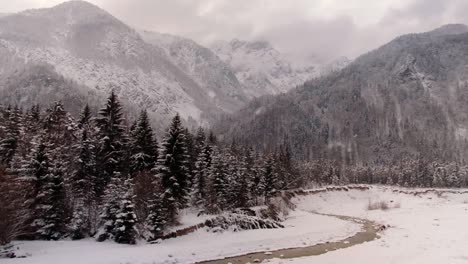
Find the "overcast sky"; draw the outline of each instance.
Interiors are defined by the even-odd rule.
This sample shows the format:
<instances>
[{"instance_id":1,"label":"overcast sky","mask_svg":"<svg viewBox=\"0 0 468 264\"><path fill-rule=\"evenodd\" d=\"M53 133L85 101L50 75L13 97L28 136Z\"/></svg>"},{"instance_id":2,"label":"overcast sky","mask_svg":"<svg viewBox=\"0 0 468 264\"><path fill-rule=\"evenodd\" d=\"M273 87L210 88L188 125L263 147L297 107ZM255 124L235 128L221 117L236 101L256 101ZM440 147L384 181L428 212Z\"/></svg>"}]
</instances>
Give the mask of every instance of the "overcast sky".
<instances>
[{"instance_id":1,"label":"overcast sky","mask_svg":"<svg viewBox=\"0 0 468 264\"><path fill-rule=\"evenodd\" d=\"M401 34L426 31L448 23L468 23L468 0L89 0L93 3L103 8L128 24L138 28L186 36L207 45L216 40L229 40L235 38L246 40L267 40L280 50L300 58L314 57L322 59L330 59L343 55L353 58L382 44ZM58 0L0 0L0 12L11 13L31 8L49 7L64 1Z\"/></svg>"}]
</instances>

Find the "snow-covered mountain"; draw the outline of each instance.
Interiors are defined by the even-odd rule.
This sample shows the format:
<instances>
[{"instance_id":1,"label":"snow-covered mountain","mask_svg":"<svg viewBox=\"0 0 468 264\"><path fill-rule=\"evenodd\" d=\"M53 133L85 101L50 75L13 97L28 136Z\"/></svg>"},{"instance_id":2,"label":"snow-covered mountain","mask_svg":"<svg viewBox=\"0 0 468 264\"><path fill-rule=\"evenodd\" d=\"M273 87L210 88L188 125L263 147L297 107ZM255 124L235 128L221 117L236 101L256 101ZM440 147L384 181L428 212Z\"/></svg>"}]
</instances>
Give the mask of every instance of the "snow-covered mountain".
<instances>
[{"instance_id":1,"label":"snow-covered mountain","mask_svg":"<svg viewBox=\"0 0 468 264\"><path fill-rule=\"evenodd\" d=\"M173 45L152 40L151 36L145 41L139 33L96 6L83 1L70 1L51 8L30 10L0 18L0 51L2 63L0 67L0 81L4 82L12 72L37 64L51 64L50 71L55 72L104 97L112 88L131 106L137 108L146 108L156 119L164 119L178 111L185 119L206 120L213 114L220 112L230 112L240 107L246 100L238 82L228 66L221 62L210 50L203 48L192 41L175 38ZM35 92L24 90L24 94L15 96L18 98L34 96Z\"/></svg>"},{"instance_id":2,"label":"snow-covered mountain","mask_svg":"<svg viewBox=\"0 0 468 264\"><path fill-rule=\"evenodd\" d=\"M284 92L315 77L343 67L347 64L347 59L327 68L314 65L300 66L292 62L266 42L245 42L237 40L217 44L210 50L189 39L171 35L133 29L98 7L85 1L69 1L51 8L35 9L0 17L0 99L0 103L16 103L24 105L35 103L47 104L53 98L57 100L69 98L61 95L69 93L78 94L76 108L85 103L88 94L99 102L113 89L124 101L129 109L136 111L146 107L153 119L165 121L177 111L187 120L204 123L216 119L219 114L235 112L255 97ZM49 98L46 91L62 89ZM55 87L48 87L48 83L54 83Z\"/></svg>"},{"instance_id":3,"label":"snow-covered mountain","mask_svg":"<svg viewBox=\"0 0 468 264\"><path fill-rule=\"evenodd\" d=\"M295 63L286 56L276 49L269 43L265 41L249 42L235 39L229 42L221 41L214 44L212 49L221 59L232 67L237 77L244 87L244 92L251 97L255 97L270 94L276 94L284 92L304 83L304 82L335 70L338 70L346 66L350 62L345 58L340 58L340 60L324 66L312 63L307 65Z\"/></svg>"},{"instance_id":4,"label":"snow-covered mountain","mask_svg":"<svg viewBox=\"0 0 468 264\"><path fill-rule=\"evenodd\" d=\"M242 91L242 87L229 65L225 63L209 49L198 44L192 40L177 36L146 31L142 31L141 35L145 41L158 47L160 47L170 61L193 79L199 86L219 108L229 112L240 107L238 103L247 101L247 97Z\"/></svg>"},{"instance_id":5,"label":"snow-covered mountain","mask_svg":"<svg viewBox=\"0 0 468 264\"><path fill-rule=\"evenodd\" d=\"M429 160L438 160L465 161L468 156L468 29L467 25L447 25L426 33L403 35L375 50L359 57L342 70L307 82L302 86L283 95L260 98L251 102L243 109L223 122L215 125L215 130L229 138L234 137L237 141L260 147L276 146L278 142L289 141L296 157L305 160L313 158L329 158L343 161L343 164L358 163L391 163L402 159L419 155Z\"/></svg>"}]
</instances>

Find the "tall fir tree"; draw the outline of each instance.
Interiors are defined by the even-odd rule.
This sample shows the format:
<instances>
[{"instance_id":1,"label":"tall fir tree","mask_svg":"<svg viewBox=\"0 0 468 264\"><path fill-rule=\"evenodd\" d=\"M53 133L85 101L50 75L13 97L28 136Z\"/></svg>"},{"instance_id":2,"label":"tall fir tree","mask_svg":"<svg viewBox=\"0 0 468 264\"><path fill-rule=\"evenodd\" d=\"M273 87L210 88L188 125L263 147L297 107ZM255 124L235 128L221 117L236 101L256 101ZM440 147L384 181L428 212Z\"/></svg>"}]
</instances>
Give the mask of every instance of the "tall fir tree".
<instances>
[{"instance_id":1,"label":"tall fir tree","mask_svg":"<svg viewBox=\"0 0 468 264\"><path fill-rule=\"evenodd\" d=\"M132 179L129 178L125 180L123 185L124 189L123 190L119 211L116 216L115 223L115 239L114 237L115 242L123 244L135 244L138 233L136 227L137 222L137 218L134 210L135 208L133 201L133 188Z\"/></svg>"},{"instance_id":2,"label":"tall fir tree","mask_svg":"<svg viewBox=\"0 0 468 264\"><path fill-rule=\"evenodd\" d=\"M95 141L88 135L91 134L89 109L86 105L81 115L79 126L81 129L81 136L80 140L75 147L78 157L75 161L75 166L76 168L70 179L74 201L73 208L73 216L70 225L72 239L80 239L93 232L91 229L90 217L96 195L95 194L95 186L97 172L96 169Z\"/></svg>"},{"instance_id":3,"label":"tall fir tree","mask_svg":"<svg viewBox=\"0 0 468 264\"><path fill-rule=\"evenodd\" d=\"M227 209L229 200L228 195L228 180L229 175L228 166L228 157L222 152L218 150L214 150L212 158L212 161L209 172L210 186L210 191L209 189L210 197L208 207L209 212L214 213Z\"/></svg>"},{"instance_id":4,"label":"tall fir tree","mask_svg":"<svg viewBox=\"0 0 468 264\"><path fill-rule=\"evenodd\" d=\"M153 130L152 130L146 110L142 110L139 117L132 130L130 141L130 150L131 154L130 159L131 174L136 174L140 172L147 171L151 170L155 165L158 155L158 149L157 142L154 136Z\"/></svg>"},{"instance_id":5,"label":"tall fir tree","mask_svg":"<svg viewBox=\"0 0 468 264\"><path fill-rule=\"evenodd\" d=\"M162 237L164 233L165 228L167 224L168 217L168 213L167 209L164 205L163 200L162 201L163 196L161 193L161 186L160 182L156 177L156 180L152 183L153 187L153 192L151 197L148 202L149 212L145 221L145 231L146 231L144 235L147 240L151 242L156 240Z\"/></svg>"},{"instance_id":6,"label":"tall fir tree","mask_svg":"<svg viewBox=\"0 0 468 264\"><path fill-rule=\"evenodd\" d=\"M116 231L116 225L117 217L120 211L120 204L123 192L122 188L123 184L123 179L120 177L112 177L105 190L102 199L103 202L102 211L100 215L101 222L100 229L96 236L98 243L109 239L115 239Z\"/></svg>"},{"instance_id":7,"label":"tall fir tree","mask_svg":"<svg viewBox=\"0 0 468 264\"><path fill-rule=\"evenodd\" d=\"M212 147L206 139L204 132L202 128L197 131L196 142L196 146L198 153L197 158L195 164L194 175L192 189L192 204L201 208L206 204L207 200L208 184L209 170L211 166L212 158Z\"/></svg>"},{"instance_id":8,"label":"tall fir tree","mask_svg":"<svg viewBox=\"0 0 468 264\"><path fill-rule=\"evenodd\" d=\"M0 163L2 163L8 167L17 149L19 142L20 138L20 134L22 122L22 115L20 109L17 107L13 108L9 107L5 110L4 115L5 124L4 127L4 136L0 140Z\"/></svg>"},{"instance_id":9,"label":"tall fir tree","mask_svg":"<svg viewBox=\"0 0 468 264\"><path fill-rule=\"evenodd\" d=\"M270 199L274 196L275 196L278 190L278 178L277 171L275 167L277 163L277 162L274 155L270 155L267 159L265 163L264 178L264 193L266 201Z\"/></svg>"},{"instance_id":10,"label":"tall fir tree","mask_svg":"<svg viewBox=\"0 0 468 264\"><path fill-rule=\"evenodd\" d=\"M49 156L50 146L48 146L41 140L30 163L28 170L26 172L27 178L22 178L32 184L32 189L33 193L30 196L28 204L33 218L31 223L32 231L38 239L54 240L58 239L65 234L66 228L65 224L67 220L66 217L66 204L64 182L62 171L59 165L50 160Z\"/></svg>"},{"instance_id":11,"label":"tall fir tree","mask_svg":"<svg viewBox=\"0 0 468 264\"><path fill-rule=\"evenodd\" d=\"M96 195L101 196L109 183L113 177L117 177L124 172L124 163L125 151L124 147L126 143L125 135L124 122L121 104L118 99L114 91L112 91L107 100L106 106L99 111L99 115L96 119L96 124L98 128L97 137L98 148L97 155L97 166L99 174L97 175L96 190Z\"/></svg>"},{"instance_id":12,"label":"tall fir tree","mask_svg":"<svg viewBox=\"0 0 468 264\"><path fill-rule=\"evenodd\" d=\"M80 114L79 120L78 121L78 125L80 129L83 129L84 126L89 126L91 122L92 116L90 108L88 104L87 103L83 109L83 110Z\"/></svg>"},{"instance_id":13,"label":"tall fir tree","mask_svg":"<svg viewBox=\"0 0 468 264\"><path fill-rule=\"evenodd\" d=\"M179 115L177 114L173 119L171 124L162 143L162 147L159 160L158 161L157 172L158 176L161 180L163 196L162 199L164 206L167 210L168 216L168 222L173 223L177 222L177 218L178 210L187 206L189 190L189 173L187 165L189 158L187 152L186 139L186 135Z\"/></svg>"}]
</instances>

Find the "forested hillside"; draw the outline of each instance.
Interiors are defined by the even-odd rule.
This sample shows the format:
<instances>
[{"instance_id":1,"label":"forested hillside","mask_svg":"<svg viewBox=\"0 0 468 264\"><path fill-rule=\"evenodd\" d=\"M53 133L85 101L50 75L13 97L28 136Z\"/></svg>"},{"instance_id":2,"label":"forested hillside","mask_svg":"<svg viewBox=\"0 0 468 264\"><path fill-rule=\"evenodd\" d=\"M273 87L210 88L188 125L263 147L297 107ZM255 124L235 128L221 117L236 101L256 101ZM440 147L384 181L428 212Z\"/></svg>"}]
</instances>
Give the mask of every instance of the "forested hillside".
<instances>
[{"instance_id":1,"label":"forested hillside","mask_svg":"<svg viewBox=\"0 0 468 264\"><path fill-rule=\"evenodd\" d=\"M279 149L276 153L263 154L248 148L235 145L225 146L218 144L215 136L201 128L192 132L183 126L180 116L176 115L164 135L155 135L146 112L142 111L135 121L124 119L125 113L116 94L112 92L106 103L95 116L87 105L76 120L66 110L67 106L57 101L44 110L38 104L26 110L13 106L0 107L0 225L0 243L4 244L15 238L55 240L67 237L78 239L93 236L99 241L111 239L119 243L133 244L138 239L155 240L161 238L168 229L179 224L178 214L182 208L193 207L203 213L214 214L255 205L267 204L282 189L298 187L297 176L287 149Z\"/></svg>"},{"instance_id":2,"label":"forested hillside","mask_svg":"<svg viewBox=\"0 0 468 264\"><path fill-rule=\"evenodd\" d=\"M422 158L431 161L447 162L451 161L465 163L468 153L467 143L468 133L468 70L468 31L466 25L448 25L431 32L401 36L381 47L358 58L347 67L342 70L321 78L307 82L302 86L284 95L263 97L255 100L242 110L218 123L214 128L226 139L253 145L261 149L268 150L274 148L276 142L281 142L291 148L293 157L299 160L308 161L316 159L326 159L339 161L344 165L392 165L408 159Z\"/></svg>"}]
</instances>

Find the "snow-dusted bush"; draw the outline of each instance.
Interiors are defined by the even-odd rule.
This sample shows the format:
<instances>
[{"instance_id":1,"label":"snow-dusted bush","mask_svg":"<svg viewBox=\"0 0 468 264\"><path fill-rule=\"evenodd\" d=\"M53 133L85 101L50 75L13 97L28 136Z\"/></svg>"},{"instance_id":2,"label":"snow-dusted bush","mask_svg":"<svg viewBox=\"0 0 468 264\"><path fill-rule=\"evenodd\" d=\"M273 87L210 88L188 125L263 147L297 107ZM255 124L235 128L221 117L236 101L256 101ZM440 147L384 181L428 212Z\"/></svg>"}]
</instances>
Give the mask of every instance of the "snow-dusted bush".
<instances>
[{"instance_id":1,"label":"snow-dusted bush","mask_svg":"<svg viewBox=\"0 0 468 264\"><path fill-rule=\"evenodd\" d=\"M263 219L257 216L251 216L244 214L231 213L229 214L221 215L215 218L207 220L204 225L207 226L211 232L221 232L225 230L235 231L234 232L242 230L262 229L285 228L282 224L277 221L269 219Z\"/></svg>"},{"instance_id":2,"label":"snow-dusted bush","mask_svg":"<svg viewBox=\"0 0 468 264\"><path fill-rule=\"evenodd\" d=\"M367 206L367 210L388 210L389 208L389 206L387 202L386 201L382 201L372 202L370 199Z\"/></svg>"}]
</instances>

